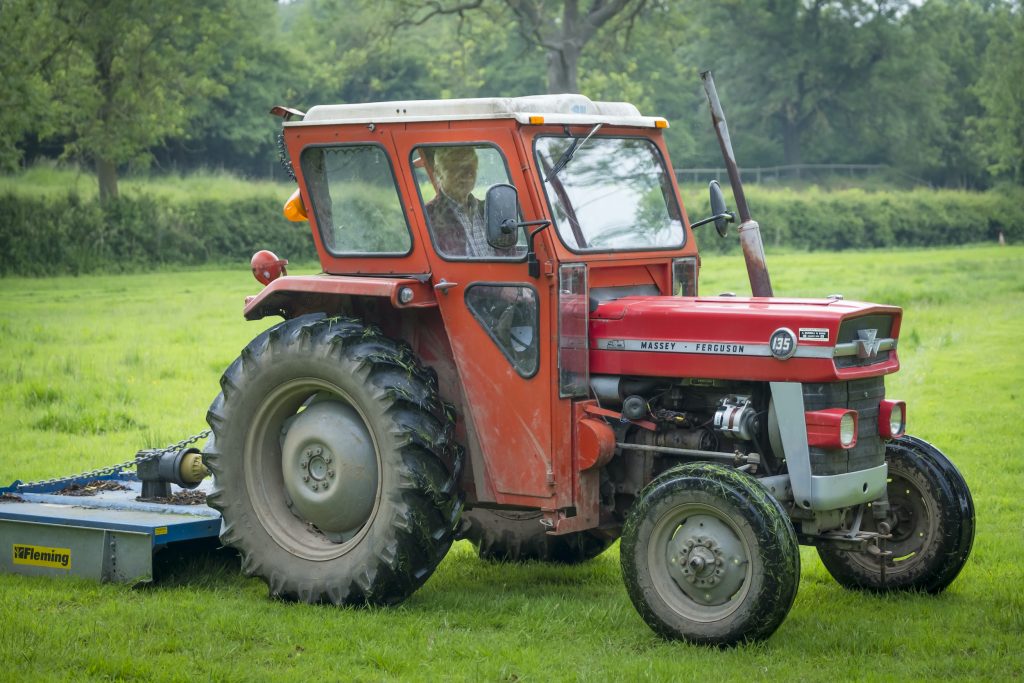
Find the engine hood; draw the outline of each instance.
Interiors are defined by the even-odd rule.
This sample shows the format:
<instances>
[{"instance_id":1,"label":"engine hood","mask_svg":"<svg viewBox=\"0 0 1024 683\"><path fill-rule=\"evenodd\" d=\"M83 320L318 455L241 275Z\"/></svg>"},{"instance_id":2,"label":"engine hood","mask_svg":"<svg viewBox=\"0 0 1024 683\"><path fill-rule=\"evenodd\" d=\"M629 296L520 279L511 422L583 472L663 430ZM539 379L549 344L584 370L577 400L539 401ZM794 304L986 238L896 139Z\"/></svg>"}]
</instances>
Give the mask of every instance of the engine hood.
<instances>
[{"instance_id":1,"label":"engine hood","mask_svg":"<svg viewBox=\"0 0 1024 683\"><path fill-rule=\"evenodd\" d=\"M895 372L899 367L896 349L902 313L900 307L833 299L794 299L747 297L629 297L601 303L590 315L590 372L596 374L776 381L824 382L856 379Z\"/></svg>"}]
</instances>

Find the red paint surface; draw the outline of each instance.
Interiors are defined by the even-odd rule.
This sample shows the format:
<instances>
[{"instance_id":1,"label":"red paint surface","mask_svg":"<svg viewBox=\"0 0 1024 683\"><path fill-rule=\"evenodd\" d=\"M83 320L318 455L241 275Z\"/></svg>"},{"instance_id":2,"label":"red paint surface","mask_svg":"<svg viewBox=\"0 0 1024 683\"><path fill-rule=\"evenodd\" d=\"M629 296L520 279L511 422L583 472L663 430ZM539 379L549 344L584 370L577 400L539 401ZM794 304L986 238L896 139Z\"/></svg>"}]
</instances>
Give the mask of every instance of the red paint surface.
<instances>
[{"instance_id":1,"label":"red paint surface","mask_svg":"<svg viewBox=\"0 0 1024 683\"><path fill-rule=\"evenodd\" d=\"M895 350L887 361L869 366L837 369L831 358L794 358L779 360L773 357L715 354L688 354L596 349L596 339L633 339L766 345L775 329L786 327L797 333L800 328L828 328L830 341L799 341L798 348L833 348L842 320L874 313L885 313L894 316L893 337L898 335L901 308L849 301L738 297L629 297L601 304L590 316L590 367L593 374L774 381L819 382L840 381L895 372L900 367Z\"/></svg>"},{"instance_id":2,"label":"red paint surface","mask_svg":"<svg viewBox=\"0 0 1024 683\"><path fill-rule=\"evenodd\" d=\"M850 449L856 445L858 429L858 416L856 411L838 408L804 413L807 430L808 446L830 449ZM841 420L848 413L852 413L854 417L853 439L851 443L846 445L842 444L840 434Z\"/></svg>"}]
</instances>

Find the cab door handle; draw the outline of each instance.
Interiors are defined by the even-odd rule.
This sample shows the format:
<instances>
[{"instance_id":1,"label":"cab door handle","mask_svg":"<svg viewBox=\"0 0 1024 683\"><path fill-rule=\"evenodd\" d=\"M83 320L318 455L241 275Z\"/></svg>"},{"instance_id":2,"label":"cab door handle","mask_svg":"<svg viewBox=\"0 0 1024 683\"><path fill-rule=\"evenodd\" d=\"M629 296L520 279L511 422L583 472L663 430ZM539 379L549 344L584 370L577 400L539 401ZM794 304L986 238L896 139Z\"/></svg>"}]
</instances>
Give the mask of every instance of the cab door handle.
<instances>
[{"instance_id":1,"label":"cab door handle","mask_svg":"<svg viewBox=\"0 0 1024 683\"><path fill-rule=\"evenodd\" d=\"M447 295L449 289L459 286L457 282L449 282L442 278L439 282L434 285L435 290Z\"/></svg>"}]
</instances>

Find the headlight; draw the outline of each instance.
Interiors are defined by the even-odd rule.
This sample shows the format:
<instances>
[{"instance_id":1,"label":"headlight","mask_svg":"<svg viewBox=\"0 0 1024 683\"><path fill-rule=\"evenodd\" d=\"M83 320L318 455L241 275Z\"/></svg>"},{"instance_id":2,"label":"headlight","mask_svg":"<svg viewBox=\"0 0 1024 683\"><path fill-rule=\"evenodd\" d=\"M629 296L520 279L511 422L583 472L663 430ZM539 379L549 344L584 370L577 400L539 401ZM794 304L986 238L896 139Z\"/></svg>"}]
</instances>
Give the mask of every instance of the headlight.
<instances>
[{"instance_id":1,"label":"headlight","mask_svg":"<svg viewBox=\"0 0 1024 683\"><path fill-rule=\"evenodd\" d=\"M854 410L837 408L818 411L806 412L805 419L807 430L808 446L829 449L850 449L856 445L857 437L858 413Z\"/></svg>"},{"instance_id":2,"label":"headlight","mask_svg":"<svg viewBox=\"0 0 1024 683\"><path fill-rule=\"evenodd\" d=\"M890 400L882 400L879 406L879 432L884 438L888 439L902 437L906 430L906 405L904 401Z\"/></svg>"},{"instance_id":3,"label":"headlight","mask_svg":"<svg viewBox=\"0 0 1024 683\"><path fill-rule=\"evenodd\" d=\"M852 412L847 412L842 417L840 421L840 443L843 448L850 448L856 443L856 413Z\"/></svg>"}]
</instances>

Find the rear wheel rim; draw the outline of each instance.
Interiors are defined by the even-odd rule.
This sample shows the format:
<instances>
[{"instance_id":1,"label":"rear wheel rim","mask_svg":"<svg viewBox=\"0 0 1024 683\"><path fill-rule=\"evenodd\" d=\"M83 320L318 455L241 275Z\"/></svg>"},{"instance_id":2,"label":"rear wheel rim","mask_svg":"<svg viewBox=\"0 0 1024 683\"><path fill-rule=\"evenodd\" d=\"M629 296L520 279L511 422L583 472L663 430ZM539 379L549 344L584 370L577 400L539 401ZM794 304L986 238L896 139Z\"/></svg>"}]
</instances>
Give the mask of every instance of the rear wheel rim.
<instances>
[{"instance_id":1,"label":"rear wheel rim","mask_svg":"<svg viewBox=\"0 0 1024 683\"><path fill-rule=\"evenodd\" d=\"M364 413L350 395L338 385L322 379L306 377L293 379L278 386L265 397L255 412L246 439L243 457L246 461L245 481L256 517L275 543L291 554L312 561L326 561L342 556L359 544L373 522L380 505L383 472L379 446ZM360 527L344 534L325 533L300 513L288 492L286 476L295 484L294 478L300 474L284 471L282 445L288 422L302 412L314 398L340 402L352 410L362 422L371 440L377 475L372 507Z\"/></svg>"}]
</instances>

